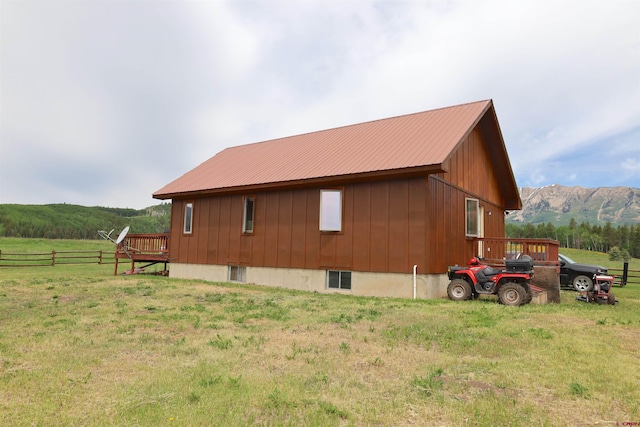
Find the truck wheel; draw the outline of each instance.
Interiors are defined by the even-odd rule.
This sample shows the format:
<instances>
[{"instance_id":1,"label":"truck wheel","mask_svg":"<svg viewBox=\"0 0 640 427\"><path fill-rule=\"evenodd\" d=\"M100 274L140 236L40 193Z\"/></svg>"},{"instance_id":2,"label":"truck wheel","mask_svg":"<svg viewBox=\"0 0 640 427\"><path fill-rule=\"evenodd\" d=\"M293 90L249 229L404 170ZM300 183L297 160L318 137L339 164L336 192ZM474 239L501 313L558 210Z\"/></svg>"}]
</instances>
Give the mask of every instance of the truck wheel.
<instances>
[{"instance_id":1,"label":"truck wheel","mask_svg":"<svg viewBox=\"0 0 640 427\"><path fill-rule=\"evenodd\" d=\"M498 294L499 302L505 305L515 306L519 306L524 304L527 298L527 294L524 288L520 284L512 282L508 282L500 287Z\"/></svg>"},{"instance_id":2,"label":"truck wheel","mask_svg":"<svg viewBox=\"0 0 640 427\"><path fill-rule=\"evenodd\" d=\"M462 279L453 279L450 283L447 288L447 292L448 296L451 300L458 301L462 301L470 299L472 292L471 287L468 282Z\"/></svg>"},{"instance_id":3,"label":"truck wheel","mask_svg":"<svg viewBox=\"0 0 640 427\"><path fill-rule=\"evenodd\" d=\"M573 280L573 286L576 291L581 292L587 292L592 290L593 288L593 283L592 279L585 275L577 275Z\"/></svg>"}]
</instances>

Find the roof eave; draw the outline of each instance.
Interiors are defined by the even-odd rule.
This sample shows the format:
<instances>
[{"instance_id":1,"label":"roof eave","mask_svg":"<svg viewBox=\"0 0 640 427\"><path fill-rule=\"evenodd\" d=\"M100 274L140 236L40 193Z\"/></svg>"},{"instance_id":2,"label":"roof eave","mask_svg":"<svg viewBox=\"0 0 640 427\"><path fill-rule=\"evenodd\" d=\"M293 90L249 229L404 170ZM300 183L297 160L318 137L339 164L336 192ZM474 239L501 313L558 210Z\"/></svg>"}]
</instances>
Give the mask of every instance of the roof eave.
<instances>
[{"instance_id":1,"label":"roof eave","mask_svg":"<svg viewBox=\"0 0 640 427\"><path fill-rule=\"evenodd\" d=\"M244 193L297 188L327 185L338 185L355 183L368 181L391 180L424 176L429 174L447 172L442 164L434 164L400 169L364 172L355 174L321 177L288 181L257 184L190 191L167 193L153 193L152 198L162 200L177 199L239 193Z\"/></svg>"}]
</instances>

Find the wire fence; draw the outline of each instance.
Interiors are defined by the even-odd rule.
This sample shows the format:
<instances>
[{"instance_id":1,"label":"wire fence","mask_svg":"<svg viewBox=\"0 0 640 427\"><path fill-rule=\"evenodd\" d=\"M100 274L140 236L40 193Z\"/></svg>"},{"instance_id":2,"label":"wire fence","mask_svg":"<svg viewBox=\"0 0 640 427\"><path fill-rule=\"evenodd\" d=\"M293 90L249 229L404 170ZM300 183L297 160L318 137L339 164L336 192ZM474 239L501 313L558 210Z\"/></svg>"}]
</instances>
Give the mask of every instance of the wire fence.
<instances>
[{"instance_id":1,"label":"wire fence","mask_svg":"<svg viewBox=\"0 0 640 427\"><path fill-rule=\"evenodd\" d=\"M0 267L34 267L64 265L93 264L115 264L115 253L101 250L81 251L57 251L34 253L13 253L0 250Z\"/></svg>"}]
</instances>

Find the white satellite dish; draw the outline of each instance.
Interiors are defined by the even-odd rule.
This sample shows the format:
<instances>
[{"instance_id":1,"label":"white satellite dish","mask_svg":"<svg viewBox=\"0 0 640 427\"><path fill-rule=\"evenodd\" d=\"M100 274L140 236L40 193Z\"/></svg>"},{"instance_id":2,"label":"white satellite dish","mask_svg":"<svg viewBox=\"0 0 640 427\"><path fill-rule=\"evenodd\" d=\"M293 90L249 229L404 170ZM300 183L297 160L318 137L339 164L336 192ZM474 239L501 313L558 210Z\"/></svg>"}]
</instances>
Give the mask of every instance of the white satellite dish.
<instances>
[{"instance_id":1,"label":"white satellite dish","mask_svg":"<svg viewBox=\"0 0 640 427\"><path fill-rule=\"evenodd\" d=\"M129 231L130 227L128 226L126 226L120 233L118 237L115 242L116 244L120 244L124 239Z\"/></svg>"}]
</instances>

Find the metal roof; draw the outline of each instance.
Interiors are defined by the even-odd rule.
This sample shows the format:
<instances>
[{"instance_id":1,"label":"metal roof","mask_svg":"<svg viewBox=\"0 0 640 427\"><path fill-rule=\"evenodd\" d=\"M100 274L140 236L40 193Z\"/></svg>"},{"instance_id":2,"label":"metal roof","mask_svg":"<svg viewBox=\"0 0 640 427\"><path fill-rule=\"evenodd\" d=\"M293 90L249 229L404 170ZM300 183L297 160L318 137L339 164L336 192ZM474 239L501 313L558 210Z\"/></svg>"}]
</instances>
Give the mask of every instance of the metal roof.
<instances>
[{"instance_id":1,"label":"metal roof","mask_svg":"<svg viewBox=\"0 0 640 427\"><path fill-rule=\"evenodd\" d=\"M245 145L227 148L154 193L152 197L164 199L195 194L223 192L258 187L278 186L350 177L398 174L420 171L439 172L442 164L458 145L478 123L493 105L491 99L455 106L357 124ZM499 145L506 151L498 128Z\"/></svg>"}]
</instances>

